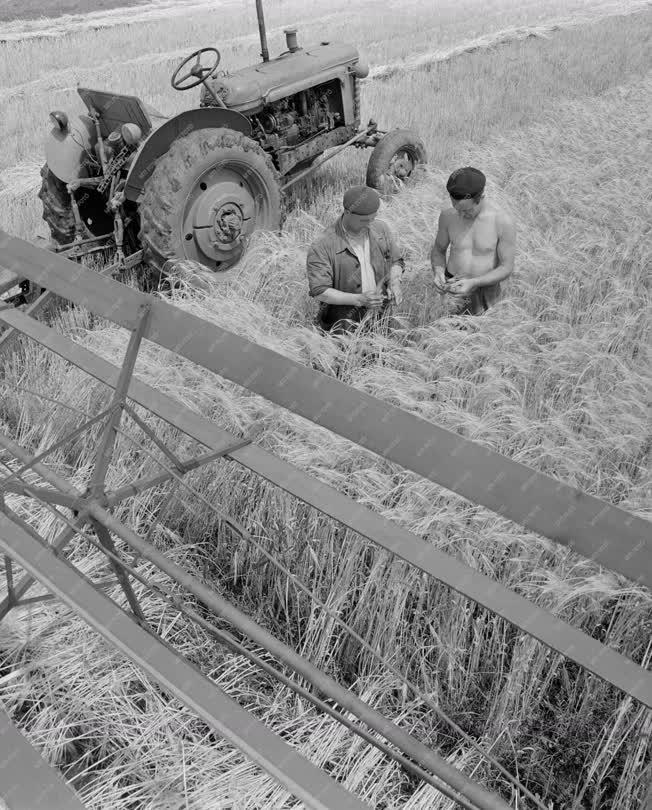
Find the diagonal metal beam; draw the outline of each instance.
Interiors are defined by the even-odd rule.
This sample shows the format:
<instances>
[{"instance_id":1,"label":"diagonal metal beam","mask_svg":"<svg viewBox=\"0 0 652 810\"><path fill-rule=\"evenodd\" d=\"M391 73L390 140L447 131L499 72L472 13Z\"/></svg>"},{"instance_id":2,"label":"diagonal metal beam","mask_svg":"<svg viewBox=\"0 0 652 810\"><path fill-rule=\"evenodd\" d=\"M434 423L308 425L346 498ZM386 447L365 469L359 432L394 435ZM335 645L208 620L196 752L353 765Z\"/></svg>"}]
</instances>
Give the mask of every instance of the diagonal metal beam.
<instances>
[{"instance_id":1,"label":"diagonal metal beam","mask_svg":"<svg viewBox=\"0 0 652 810\"><path fill-rule=\"evenodd\" d=\"M128 404L125 403L124 410L131 418L162 452L179 472L183 472L184 464L156 435L152 429L148 426Z\"/></svg>"},{"instance_id":2,"label":"diagonal metal beam","mask_svg":"<svg viewBox=\"0 0 652 810\"><path fill-rule=\"evenodd\" d=\"M40 312L46 307L46 305L57 297L50 291L40 293L39 297L30 304L24 310L25 314L34 316ZM9 346L18 333L13 329L8 329L5 333L0 335L0 353L7 350Z\"/></svg>"},{"instance_id":3,"label":"diagonal metal beam","mask_svg":"<svg viewBox=\"0 0 652 810\"><path fill-rule=\"evenodd\" d=\"M122 411L126 401L126 396L135 365L140 344L146 329L151 310L149 302L145 302L140 307L137 327L132 331L118 379L111 405L112 412L99 443L95 466L89 488L90 495L94 498L103 494L105 479L111 460L116 437L116 431L122 416Z\"/></svg>"},{"instance_id":4,"label":"diagonal metal beam","mask_svg":"<svg viewBox=\"0 0 652 810\"><path fill-rule=\"evenodd\" d=\"M18 600L14 589L13 566L12 559L6 554L4 559L5 567L5 571L7 590L7 597L6 597L9 608L17 604ZM0 614L0 620L2 617Z\"/></svg>"},{"instance_id":5,"label":"diagonal metal beam","mask_svg":"<svg viewBox=\"0 0 652 810\"><path fill-rule=\"evenodd\" d=\"M109 562L135 616L145 628L147 625L147 621L133 590L127 573L117 561L114 557L109 557ZM92 520L91 522L100 542L104 548L108 549L115 557L119 556L116 549L110 534L103 524L96 520Z\"/></svg>"},{"instance_id":6,"label":"diagonal metal beam","mask_svg":"<svg viewBox=\"0 0 652 810\"><path fill-rule=\"evenodd\" d=\"M78 510L84 503L83 499L75 499L54 490L25 483L21 481L9 481L5 483L0 480L0 488L1 490L65 507L72 510Z\"/></svg>"},{"instance_id":7,"label":"diagonal metal beam","mask_svg":"<svg viewBox=\"0 0 652 810\"><path fill-rule=\"evenodd\" d=\"M48 290L42 291L37 299L27 306L24 310L25 314L35 316L43 310L49 303L57 298L55 294ZM15 329L10 329L0 336L0 354L7 350L17 333ZM142 250L125 258L124 265L124 270L129 269L139 263L142 259ZM11 281L0 283L0 295L17 285L20 281L17 276ZM103 267L100 271L101 275L111 275L112 272L119 267L120 263L115 264Z\"/></svg>"},{"instance_id":8,"label":"diagonal metal beam","mask_svg":"<svg viewBox=\"0 0 652 810\"><path fill-rule=\"evenodd\" d=\"M10 492L64 507L74 511L80 511L88 501L82 497L72 497L53 489L41 487L20 481L0 481L0 487L2 491ZM172 476L169 472L164 472L154 476L141 478L114 491L107 491L105 495L96 500L104 506L112 506L116 505L126 498L133 496L171 480ZM251 443L250 439L242 439L221 450L214 451L188 460L179 462L180 466L179 473L186 473L227 455Z\"/></svg>"},{"instance_id":9,"label":"diagonal metal beam","mask_svg":"<svg viewBox=\"0 0 652 810\"><path fill-rule=\"evenodd\" d=\"M230 458L294 496L344 525L494 613L652 709L651 675L637 664L492 579L425 542L419 537L377 514L256 445L252 444L229 454ZM134 378L129 388L129 397L199 442L216 450L227 448L236 438L212 422L186 408L177 401ZM109 386L115 386L119 373L118 368L66 337L20 313L14 311L0 315L30 337ZM53 486L57 486L46 466L40 465L36 471ZM4 437L0 442L15 454L18 446Z\"/></svg>"},{"instance_id":10,"label":"diagonal metal beam","mask_svg":"<svg viewBox=\"0 0 652 810\"><path fill-rule=\"evenodd\" d=\"M145 331L150 313L150 304L146 301L140 309L138 322L130 337L110 407L111 413L99 442L95 464L88 490L89 499L103 497L106 475L111 462L119 425L126 402L126 396L132 376L141 342ZM115 559L109 558L110 563L134 614L144 627L146 625L146 619L136 597L127 574ZM101 522L93 519L92 524L103 547L115 553L115 548L110 533Z\"/></svg>"},{"instance_id":11,"label":"diagonal metal beam","mask_svg":"<svg viewBox=\"0 0 652 810\"><path fill-rule=\"evenodd\" d=\"M210 588L169 559L151 544L145 541L104 509L91 501L89 505L90 516L121 538L134 550L195 596L215 614L223 617L251 639L289 666L321 692L352 713L369 727L378 732L407 755L478 806L479 810L509 810L509 807L501 797L487 790L445 760L441 756L373 708L267 631ZM74 494L74 488L68 481L57 476L61 490ZM13 513L9 518L16 526L23 522ZM2 518L0 514L0 538L2 533Z\"/></svg>"},{"instance_id":12,"label":"diagonal metal beam","mask_svg":"<svg viewBox=\"0 0 652 810\"><path fill-rule=\"evenodd\" d=\"M42 602L51 601L56 598L56 597L51 594L45 594L40 596L25 598L20 600L14 603L13 607L20 607Z\"/></svg>"},{"instance_id":13,"label":"diagonal metal beam","mask_svg":"<svg viewBox=\"0 0 652 810\"><path fill-rule=\"evenodd\" d=\"M85 807L74 790L57 770L49 765L46 761L12 722L8 714L0 706L0 771L2 775L0 779L0 796L7 802L8 810L85 810Z\"/></svg>"},{"instance_id":14,"label":"diagonal metal beam","mask_svg":"<svg viewBox=\"0 0 652 810\"><path fill-rule=\"evenodd\" d=\"M377 454L507 518L647 587L652 588L652 534L650 522L594 497L360 391L159 300L151 300L152 313L145 337L217 374ZM133 329L138 321L140 305L152 298L0 231L3 267L51 289L58 294L125 328Z\"/></svg>"},{"instance_id":15,"label":"diagonal metal beam","mask_svg":"<svg viewBox=\"0 0 652 810\"><path fill-rule=\"evenodd\" d=\"M0 603L0 622L4 618L12 607L17 606L24 595L31 587L35 582L34 578L26 574L18 584L13 586L13 597L10 592ZM65 527L50 545L54 554L61 553L69 541L74 537L77 532L69 527ZM76 520L75 525L80 529L85 521L85 516Z\"/></svg>"},{"instance_id":16,"label":"diagonal metal beam","mask_svg":"<svg viewBox=\"0 0 652 810\"><path fill-rule=\"evenodd\" d=\"M25 472L30 469L37 471L40 467L40 461L52 453L58 448L63 446L79 435L86 431L95 424L105 418L110 410L105 410L85 422L73 431L57 442L49 447L38 455L25 458L23 457L24 462L22 467L12 472L4 478L0 478L0 492L10 482L15 482Z\"/></svg>"},{"instance_id":17,"label":"diagonal metal beam","mask_svg":"<svg viewBox=\"0 0 652 810\"><path fill-rule=\"evenodd\" d=\"M92 584L71 565L55 557L46 545L38 541L5 514L0 514L0 547L44 586L57 596L96 631L226 739L262 768L300 800L315 810L369 810L369 806L343 788L229 697L195 667L161 639L147 632L106 596L94 588ZM33 804L28 810L37 810Z\"/></svg>"},{"instance_id":18,"label":"diagonal metal beam","mask_svg":"<svg viewBox=\"0 0 652 810\"><path fill-rule=\"evenodd\" d=\"M113 506L128 497L132 497L148 489L155 487L172 479L172 475L166 471L155 476L138 479L132 484L126 485L114 491L107 491L105 498L99 501L104 506ZM232 453L245 446L250 444L251 440L247 439L240 441L235 441L231 446L198 457L182 463L180 473L186 473L208 463Z\"/></svg>"}]
</instances>

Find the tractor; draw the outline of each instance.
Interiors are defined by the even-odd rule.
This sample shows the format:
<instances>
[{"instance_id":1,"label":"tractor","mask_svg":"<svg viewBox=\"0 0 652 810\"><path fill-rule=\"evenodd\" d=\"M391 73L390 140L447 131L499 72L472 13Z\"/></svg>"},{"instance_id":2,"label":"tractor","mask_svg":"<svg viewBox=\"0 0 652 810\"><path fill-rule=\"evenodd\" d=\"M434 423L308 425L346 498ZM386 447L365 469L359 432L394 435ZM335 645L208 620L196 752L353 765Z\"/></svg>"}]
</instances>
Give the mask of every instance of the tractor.
<instances>
[{"instance_id":1,"label":"tractor","mask_svg":"<svg viewBox=\"0 0 652 810\"><path fill-rule=\"evenodd\" d=\"M409 129L382 131L372 119L365 128L360 126L360 81L370 73L355 47L327 40L305 49L297 43L297 29L285 29L287 50L274 59L269 58L261 0L256 0L262 62L233 72L219 70L219 50L208 46L191 53L175 70L170 83L177 92L200 87L199 105L169 118L136 97L80 87L76 88L88 112L75 117L57 109L49 115L53 125L46 144L46 163L41 170L43 215L51 231L50 249L74 259L105 249L115 250L115 268L122 270L143 262L163 276L179 261L190 260L212 279L231 277L251 235L257 228L279 232L282 226L283 193L347 147L372 148L365 183L385 193L414 177L417 166L428 160L422 140Z\"/></svg>"}]
</instances>

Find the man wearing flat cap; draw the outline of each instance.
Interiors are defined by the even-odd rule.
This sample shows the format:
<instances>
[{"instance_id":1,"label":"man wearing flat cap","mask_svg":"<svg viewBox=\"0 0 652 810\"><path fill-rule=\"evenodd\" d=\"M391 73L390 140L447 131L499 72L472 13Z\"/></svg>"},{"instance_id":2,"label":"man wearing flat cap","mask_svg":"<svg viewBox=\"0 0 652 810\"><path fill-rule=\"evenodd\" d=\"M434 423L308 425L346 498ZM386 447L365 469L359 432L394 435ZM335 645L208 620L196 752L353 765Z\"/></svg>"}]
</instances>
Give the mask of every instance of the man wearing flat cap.
<instances>
[{"instance_id":1,"label":"man wearing flat cap","mask_svg":"<svg viewBox=\"0 0 652 810\"><path fill-rule=\"evenodd\" d=\"M355 186L345 193L343 199L343 211L336 221L324 230L310 248L307 257L307 272L310 296L320 302L318 325L326 331L336 334L349 331L370 311L377 315L384 311L389 300L400 305L402 298L400 279L404 268L404 261L388 226L376 218L380 203L380 194L368 186Z\"/></svg>"},{"instance_id":2,"label":"man wearing flat cap","mask_svg":"<svg viewBox=\"0 0 652 810\"><path fill-rule=\"evenodd\" d=\"M435 288L442 293L450 293L459 300L458 314L481 315L500 298L500 284L514 271L515 225L512 217L485 196L486 177L478 168L464 167L453 172L446 183L452 206L441 212L435 242L431 252L431 264L435 277ZM448 260L446 254L450 246Z\"/></svg>"}]
</instances>

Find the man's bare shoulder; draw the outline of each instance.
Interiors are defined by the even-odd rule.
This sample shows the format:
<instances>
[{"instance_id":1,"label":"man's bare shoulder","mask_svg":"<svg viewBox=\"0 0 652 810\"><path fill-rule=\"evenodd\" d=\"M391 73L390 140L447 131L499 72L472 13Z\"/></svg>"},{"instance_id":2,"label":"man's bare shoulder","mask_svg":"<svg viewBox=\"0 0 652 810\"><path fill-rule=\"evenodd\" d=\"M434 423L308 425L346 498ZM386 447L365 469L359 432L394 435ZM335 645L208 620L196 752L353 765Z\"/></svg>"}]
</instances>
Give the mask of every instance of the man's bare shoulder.
<instances>
[{"instance_id":1,"label":"man's bare shoulder","mask_svg":"<svg viewBox=\"0 0 652 810\"><path fill-rule=\"evenodd\" d=\"M451 207L446 209L442 209L439 216L438 227L444 234L448 233L450 235L452 229L454 229L456 221L456 213L454 208Z\"/></svg>"}]
</instances>

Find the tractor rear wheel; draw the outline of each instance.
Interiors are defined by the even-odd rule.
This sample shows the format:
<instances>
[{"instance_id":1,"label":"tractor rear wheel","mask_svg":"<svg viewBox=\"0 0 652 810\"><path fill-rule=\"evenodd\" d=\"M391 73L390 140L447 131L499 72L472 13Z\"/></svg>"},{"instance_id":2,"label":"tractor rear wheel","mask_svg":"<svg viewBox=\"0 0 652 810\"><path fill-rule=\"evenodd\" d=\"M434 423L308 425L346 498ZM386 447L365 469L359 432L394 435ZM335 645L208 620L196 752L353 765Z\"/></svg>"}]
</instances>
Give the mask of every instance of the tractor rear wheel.
<instances>
[{"instance_id":1,"label":"tractor rear wheel","mask_svg":"<svg viewBox=\"0 0 652 810\"><path fill-rule=\"evenodd\" d=\"M186 260L197 262L221 279L238 262L244 252L248 238L257 229L280 231L282 208L279 176L270 158L255 141L238 132L225 128L197 130L173 142L168 152L159 159L153 173L146 182L139 205L141 227L139 236L146 260L161 272L165 272L167 263Z\"/></svg>"},{"instance_id":2,"label":"tractor rear wheel","mask_svg":"<svg viewBox=\"0 0 652 810\"><path fill-rule=\"evenodd\" d=\"M402 184L407 183L414 179L418 165L427 163L427 153L423 143L416 133L407 129L396 129L385 134L374 148L367 166L366 184L382 193L390 193L400 188Z\"/></svg>"}]
</instances>

